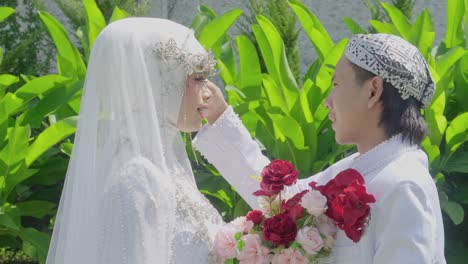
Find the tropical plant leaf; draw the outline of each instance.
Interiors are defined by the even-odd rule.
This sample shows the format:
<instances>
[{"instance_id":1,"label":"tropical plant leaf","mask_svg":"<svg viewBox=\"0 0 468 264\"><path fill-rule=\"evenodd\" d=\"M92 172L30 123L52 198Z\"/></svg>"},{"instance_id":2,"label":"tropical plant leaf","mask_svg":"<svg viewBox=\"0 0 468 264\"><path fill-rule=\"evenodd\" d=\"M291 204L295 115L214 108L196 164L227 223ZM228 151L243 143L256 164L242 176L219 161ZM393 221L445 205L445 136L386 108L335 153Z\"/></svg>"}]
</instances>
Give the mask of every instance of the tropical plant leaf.
<instances>
[{"instance_id":1,"label":"tropical plant leaf","mask_svg":"<svg viewBox=\"0 0 468 264\"><path fill-rule=\"evenodd\" d=\"M328 33L319 20L303 3L298 0L290 0L289 3L299 20L310 41L311 41L319 56L320 60L323 60L330 50L334 45L334 44Z\"/></svg>"},{"instance_id":2,"label":"tropical plant leaf","mask_svg":"<svg viewBox=\"0 0 468 264\"><path fill-rule=\"evenodd\" d=\"M394 6L390 4L383 2L381 4L384 9L388 15L393 24L403 38L408 39L410 38L410 35L411 25L407 18L402 12L401 10Z\"/></svg>"},{"instance_id":3,"label":"tropical plant leaf","mask_svg":"<svg viewBox=\"0 0 468 264\"><path fill-rule=\"evenodd\" d=\"M77 117L72 117L61 120L44 130L36 139L33 144L29 147L28 152L25 159L27 166L31 165L37 158L51 147L75 132L76 128Z\"/></svg>"},{"instance_id":4,"label":"tropical plant leaf","mask_svg":"<svg viewBox=\"0 0 468 264\"><path fill-rule=\"evenodd\" d=\"M439 196L441 207L441 208L449 217L453 222L455 225L459 225L463 221L464 215L464 210L462 206L458 203L453 201L449 201L447 194L443 191L439 191Z\"/></svg>"},{"instance_id":5,"label":"tropical plant leaf","mask_svg":"<svg viewBox=\"0 0 468 264\"><path fill-rule=\"evenodd\" d=\"M79 79L84 79L86 72L86 67L82 58L76 47L72 43L66 31L62 25L52 16L48 13L43 11L38 11L39 15L42 21L46 27L53 40L58 51L58 66L61 74L70 77L76 77Z\"/></svg>"},{"instance_id":6,"label":"tropical plant leaf","mask_svg":"<svg viewBox=\"0 0 468 264\"><path fill-rule=\"evenodd\" d=\"M13 8L9 7L0 7L0 22L1 22L11 15L15 13L15 10Z\"/></svg>"},{"instance_id":7,"label":"tropical plant leaf","mask_svg":"<svg viewBox=\"0 0 468 264\"><path fill-rule=\"evenodd\" d=\"M209 49L225 35L227 31L242 13L241 9L235 9L230 11L229 11L222 15L217 17L207 24L203 29L198 40L206 49Z\"/></svg>"},{"instance_id":8,"label":"tropical plant leaf","mask_svg":"<svg viewBox=\"0 0 468 264\"><path fill-rule=\"evenodd\" d=\"M130 14L124 10L123 10L116 6L114 9L109 21L109 23L110 23L126 18L130 16Z\"/></svg>"},{"instance_id":9,"label":"tropical plant leaf","mask_svg":"<svg viewBox=\"0 0 468 264\"><path fill-rule=\"evenodd\" d=\"M466 16L465 12L464 4L463 0L447 0L447 23L445 32L445 38L444 42L446 48L452 48L457 46L463 43L463 38L462 23L463 16Z\"/></svg>"},{"instance_id":10,"label":"tropical plant leaf","mask_svg":"<svg viewBox=\"0 0 468 264\"><path fill-rule=\"evenodd\" d=\"M461 114L454 118L450 123L450 124L447 129L446 134L446 140L448 149L452 152L455 152L459 146L463 143L468 140L468 112Z\"/></svg>"},{"instance_id":11,"label":"tropical plant leaf","mask_svg":"<svg viewBox=\"0 0 468 264\"><path fill-rule=\"evenodd\" d=\"M98 7L95 0L83 0L83 5L85 10L86 18L86 25L88 36L88 50L91 50L97 37L102 30L106 25L104 17L102 13ZM89 56L89 52L88 54L87 58Z\"/></svg>"},{"instance_id":12,"label":"tropical plant leaf","mask_svg":"<svg viewBox=\"0 0 468 264\"><path fill-rule=\"evenodd\" d=\"M239 60L239 72L237 82L237 87L243 91L248 97L253 99L258 97L261 91L260 87L262 82L262 77L259 59L254 45L252 43L246 36L238 36L237 39L237 45Z\"/></svg>"},{"instance_id":13,"label":"tropical plant leaf","mask_svg":"<svg viewBox=\"0 0 468 264\"><path fill-rule=\"evenodd\" d=\"M47 116L54 112L64 105L66 105L73 97L76 93L82 89L83 85L83 81L77 81L73 83L63 87L59 87L43 97L35 107L25 112L24 113L21 120L23 125L26 124L30 124L34 128L39 128L43 119Z\"/></svg>"},{"instance_id":14,"label":"tropical plant leaf","mask_svg":"<svg viewBox=\"0 0 468 264\"><path fill-rule=\"evenodd\" d=\"M18 82L19 80L19 78L13 75L7 74L3 74L1 75L0 76L0 99L2 98L7 88L12 85Z\"/></svg>"},{"instance_id":15,"label":"tropical plant leaf","mask_svg":"<svg viewBox=\"0 0 468 264\"><path fill-rule=\"evenodd\" d=\"M33 201L28 201L17 203L16 205L18 208L21 216L27 216L34 217L40 219L47 215L51 213L54 208L56 208L56 204L51 202L41 201L31 200Z\"/></svg>"},{"instance_id":16,"label":"tropical plant leaf","mask_svg":"<svg viewBox=\"0 0 468 264\"><path fill-rule=\"evenodd\" d=\"M343 21L351 32L351 33L356 34L365 34L368 32L362 28L359 24L352 19L348 17L343 17Z\"/></svg>"}]
</instances>

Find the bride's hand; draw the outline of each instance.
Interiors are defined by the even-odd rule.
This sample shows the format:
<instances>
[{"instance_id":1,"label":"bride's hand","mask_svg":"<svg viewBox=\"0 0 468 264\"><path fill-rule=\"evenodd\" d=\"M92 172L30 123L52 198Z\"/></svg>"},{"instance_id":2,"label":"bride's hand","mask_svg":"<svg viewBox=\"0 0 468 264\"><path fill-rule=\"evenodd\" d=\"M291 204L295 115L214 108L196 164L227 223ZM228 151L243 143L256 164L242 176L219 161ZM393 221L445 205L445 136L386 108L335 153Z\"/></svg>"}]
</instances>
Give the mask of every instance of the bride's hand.
<instances>
[{"instance_id":1,"label":"bride's hand","mask_svg":"<svg viewBox=\"0 0 468 264\"><path fill-rule=\"evenodd\" d=\"M197 80L190 78L187 84L192 87L201 87L201 94L202 100L197 108L199 113L202 118L206 118L210 124L213 124L226 109L227 109L228 105L220 89L213 83L207 79L203 80Z\"/></svg>"}]
</instances>

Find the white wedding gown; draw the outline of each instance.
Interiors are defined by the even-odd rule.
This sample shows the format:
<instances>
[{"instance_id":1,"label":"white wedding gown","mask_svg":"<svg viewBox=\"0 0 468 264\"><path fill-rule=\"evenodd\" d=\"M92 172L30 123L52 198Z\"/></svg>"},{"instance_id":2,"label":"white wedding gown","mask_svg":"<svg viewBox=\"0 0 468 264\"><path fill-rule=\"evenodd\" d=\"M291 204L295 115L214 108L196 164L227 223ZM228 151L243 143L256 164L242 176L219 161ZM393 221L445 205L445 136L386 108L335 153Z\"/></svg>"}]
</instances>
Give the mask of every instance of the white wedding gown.
<instances>
[{"instance_id":1,"label":"white wedding gown","mask_svg":"<svg viewBox=\"0 0 468 264\"><path fill-rule=\"evenodd\" d=\"M216 258L212 254L212 242L216 231L223 223L219 214L204 196L198 191L181 136L176 126L186 75L195 60L206 53L188 28L167 20L150 18L132 18L115 22L105 28L96 41L90 57L75 140L47 259L47 264L114 264L217 263Z\"/></svg>"}]
</instances>

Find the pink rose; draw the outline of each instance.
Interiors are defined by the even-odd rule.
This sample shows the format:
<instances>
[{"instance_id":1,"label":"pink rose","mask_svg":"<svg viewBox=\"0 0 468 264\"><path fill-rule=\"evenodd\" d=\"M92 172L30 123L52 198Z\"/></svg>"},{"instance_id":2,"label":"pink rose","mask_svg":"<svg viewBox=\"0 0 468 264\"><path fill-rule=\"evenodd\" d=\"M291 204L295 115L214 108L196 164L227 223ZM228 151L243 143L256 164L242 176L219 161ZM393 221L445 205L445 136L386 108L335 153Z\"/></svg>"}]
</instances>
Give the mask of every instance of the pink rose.
<instances>
[{"instance_id":1,"label":"pink rose","mask_svg":"<svg viewBox=\"0 0 468 264\"><path fill-rule=\"evenodd\" d=\"M315 222L319 231L324 235L327 236L334 238L336 237L336 234L338 229L333 220L325 215L321 215L315 218Z\"/></svg>"},{"instance_id":2,"label":"pink rose","mask_svg":"<svg viewBox=\"0 0 468 264\"><path fill-rule=\"evenodd\" d=\"M309 263L308 258L307 258L301 254L299 250L294 250L287 248L289 249L283 249L279 254L275 254L272 260L272 264L307 264Z\"/></svg>"},{"instance_id":3,"label":"pink rose","mask_svg":"<svg viewBox=\"0 0 468 264\"><path fill-rule=\"evenodd\" d=\"M318 216L324 213L327 209L327 198L318 191L314 190L310 190L312 191L307 192L302 198L300 205L305 208L309 214L316 216Z\"/></svg>"},{"instance_id":4,"label":"pink rose","mask_svg":"<svg viewBox=\"0 0 468 264\"><path fill-rule=\"evenodd\" d=\"M229 224L232 225L236 231L237 232L247 233L253 228L254 224L252 221L248 220L247 219L245 216L243 216L235 219Z\"/></svg>"},{"instance_id":5,"label":"pink rose","mask_svg":"<svg viewBox=\"0 0 468 264\"><path fill-rule=\"evenodd\" d=\"M244 247L237 257L241 264L258 264L269 263L270 258L269 255L269 248L262 246L260 237L256 234L248 234L241 237L241 239L244 243Z\"/></svg>"},{"instance_id":6,"label":"pink rose","mask_svg":"<svg viewBox=\"0 0 468 264\"><path fill-rule=\"evenodd\" d=\"M229 258L235 258L237 255L237 242L235 239L235 235L237 232L232 226L228 224L222 228L217 232L215 236L214 243L215 250L218 256L219 256L225 260Z\"/></svg>"},{"instance_id":7,"label":"pink rose","mask_svg":"<svg viewBox=\"0 0 468 264\"><path fill-rule=\"evenodd\" d=\"M311 255L315 255L322 248L324 243L321 237L319 232L316 228L307 226L303 228L298 231L297 239L296 239L298 242L307 253Z\"/></svg>"}]
</instances>

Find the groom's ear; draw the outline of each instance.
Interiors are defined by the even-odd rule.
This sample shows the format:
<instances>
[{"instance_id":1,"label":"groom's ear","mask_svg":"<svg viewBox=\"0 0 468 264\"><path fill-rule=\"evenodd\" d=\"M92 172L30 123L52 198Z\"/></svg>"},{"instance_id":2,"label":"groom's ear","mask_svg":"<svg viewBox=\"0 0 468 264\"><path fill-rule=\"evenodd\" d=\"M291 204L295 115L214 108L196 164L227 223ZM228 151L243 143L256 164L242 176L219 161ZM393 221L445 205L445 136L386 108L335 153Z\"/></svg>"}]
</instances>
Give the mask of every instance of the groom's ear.
<instances>
[{"instance_id":1,"label":"groom's ear","mask_svg":"<svg viewBox=\"0 0 468 264\"><path fill-rule=\"evenodd\" d=\"M367 88L368 90L368 96L367 105L370 110L380 104L382 98L384 86L384 82L382 78L379 76L375 76L368 80Z\"/></svg>"}]
</instances>

